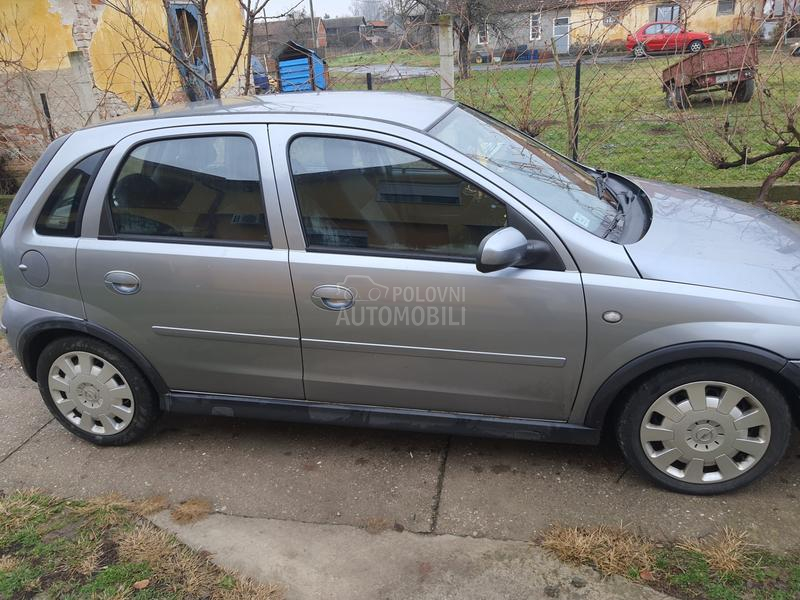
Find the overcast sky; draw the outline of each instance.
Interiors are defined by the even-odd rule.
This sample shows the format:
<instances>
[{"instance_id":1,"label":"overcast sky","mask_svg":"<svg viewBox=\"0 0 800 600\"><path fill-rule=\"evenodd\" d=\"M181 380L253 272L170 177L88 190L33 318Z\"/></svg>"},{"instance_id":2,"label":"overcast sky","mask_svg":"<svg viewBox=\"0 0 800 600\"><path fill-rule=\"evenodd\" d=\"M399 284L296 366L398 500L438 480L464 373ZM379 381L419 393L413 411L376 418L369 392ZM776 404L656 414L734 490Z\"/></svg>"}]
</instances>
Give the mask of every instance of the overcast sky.
<instances>
[{"instance_id":1,"label":"overcast sky","mask_svg":"<svg viewBox=\"0 0 800 600\"><path fill-rule=\"evenodd\" d=\"M315 16L322 17L326 12L332 17L349 15L351 0L313 0ZM268 17L279 15L289 10L297 4L298 0L270 0L265 11ZM309 0L302 0L301 4L296 8L299 10L304 7L309 14Z\"/></svg>"}]
</instances>

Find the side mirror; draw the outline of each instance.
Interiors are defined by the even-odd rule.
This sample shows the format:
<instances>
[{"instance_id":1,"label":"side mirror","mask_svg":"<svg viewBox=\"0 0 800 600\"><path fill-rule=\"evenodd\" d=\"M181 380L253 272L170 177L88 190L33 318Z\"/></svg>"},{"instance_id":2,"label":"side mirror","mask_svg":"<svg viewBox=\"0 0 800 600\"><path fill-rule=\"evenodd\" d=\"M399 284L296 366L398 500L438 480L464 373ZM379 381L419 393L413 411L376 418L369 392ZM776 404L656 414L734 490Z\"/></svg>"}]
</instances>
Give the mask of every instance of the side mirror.
<instances>
[{"instance_id":1,"label":"side mirror","mask_svg":"<svg viewBox=\"0 0 800 600\"><path fill-rule=\"evenodd\" d=\"M529 242L525 235L513 227L506 227L489 233L481 242L478 249L476 266L478 271L484 273L492 272L513 266L523 261L526 257L528 250Z\"/></svg>"}]
</instances>

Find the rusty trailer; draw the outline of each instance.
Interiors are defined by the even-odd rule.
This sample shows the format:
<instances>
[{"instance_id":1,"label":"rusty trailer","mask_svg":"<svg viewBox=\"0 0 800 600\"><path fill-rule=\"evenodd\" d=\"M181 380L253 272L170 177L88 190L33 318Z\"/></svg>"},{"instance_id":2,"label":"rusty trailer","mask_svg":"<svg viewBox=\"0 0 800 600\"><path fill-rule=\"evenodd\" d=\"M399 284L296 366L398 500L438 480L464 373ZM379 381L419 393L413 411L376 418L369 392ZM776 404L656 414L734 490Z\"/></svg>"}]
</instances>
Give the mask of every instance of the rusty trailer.
<instances>
[{"instance_id":1,"label":"rusty trailer","mask_svg":"<svg viewBox=\"0 0 800 600\"><path fill-rule=\"evenodd\" d=\"M758 47L750 44L735 45L706 49L686 57L663 71L662 76L663 88L666 94L668 107L683 109L690 106L689 96L698 93L719 90L730 92L735 102L749 102L755 92L755 80L758 64Z\"/></svg>"}]
</instances>

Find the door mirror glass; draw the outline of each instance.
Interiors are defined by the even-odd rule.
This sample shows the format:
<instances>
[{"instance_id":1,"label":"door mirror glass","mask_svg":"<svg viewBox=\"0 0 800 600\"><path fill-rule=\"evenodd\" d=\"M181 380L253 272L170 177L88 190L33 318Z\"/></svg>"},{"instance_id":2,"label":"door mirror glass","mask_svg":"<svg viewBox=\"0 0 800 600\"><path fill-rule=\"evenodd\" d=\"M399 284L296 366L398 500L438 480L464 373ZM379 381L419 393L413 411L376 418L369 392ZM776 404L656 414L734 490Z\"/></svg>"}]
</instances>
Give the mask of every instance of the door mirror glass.
<instances>
[{"instance_id":1,"label":"door mirror glass","mask_svg":"<svg viewBox=\"0 0 800 600\"><path fill-rule=\"evenodd\" d=\"M522 262L526 257L529 243L525 235L515 228L511 227L505 227L492 232L485 237L479 245L476 265L478 270L483 273L492 272L513 266Z\"/></svg>"}]
</instances>

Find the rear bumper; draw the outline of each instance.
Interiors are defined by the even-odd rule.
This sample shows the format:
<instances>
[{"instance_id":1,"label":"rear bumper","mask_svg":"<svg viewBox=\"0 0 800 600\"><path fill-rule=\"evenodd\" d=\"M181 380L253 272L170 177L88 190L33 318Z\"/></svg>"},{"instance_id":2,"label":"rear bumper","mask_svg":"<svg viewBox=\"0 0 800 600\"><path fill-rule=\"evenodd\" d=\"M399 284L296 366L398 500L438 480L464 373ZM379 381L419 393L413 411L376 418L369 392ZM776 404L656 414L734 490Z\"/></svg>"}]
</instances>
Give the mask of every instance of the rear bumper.
<instances>
[{"instance_id":1,"label":"rear bumper","mask_svg":"<svg viewBox=\"0 0 800 600\"><path fill-rule=\"evenodd\" d=\"M23 345L23 332L32 325L39 322L50 321L54 319L68 319L76 321L80 320L60 313L39 308L22 303L9 297L5 302L0 320L3 324L0 328L7 337L8 342L16 357L24 364L22 359ZM33 375L26 371L29 376Z\"/></svg>"}]
</instances>

